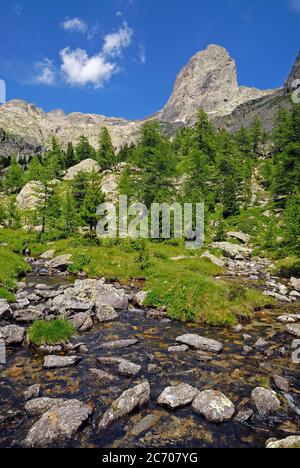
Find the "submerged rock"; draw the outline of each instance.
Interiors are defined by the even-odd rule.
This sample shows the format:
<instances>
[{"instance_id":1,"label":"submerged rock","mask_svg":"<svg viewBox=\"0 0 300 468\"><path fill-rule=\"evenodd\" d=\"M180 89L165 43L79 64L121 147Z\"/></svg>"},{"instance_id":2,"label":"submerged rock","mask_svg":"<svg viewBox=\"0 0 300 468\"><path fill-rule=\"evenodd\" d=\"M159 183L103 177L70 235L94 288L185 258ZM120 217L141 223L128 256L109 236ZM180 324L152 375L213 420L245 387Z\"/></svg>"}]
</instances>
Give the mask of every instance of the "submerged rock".
<instances>
[{"instance_id":1,"label":"submerged rock","mask_svg":"<svg viewBox=\"0 0 300 468\"><path fill-rule=\"evenodd\" d=\"M118 370L120 374L127 376L134 376L138 375L141 371L141 366L130 362L125 360L119 364Z\"/></svg>"},{"instance_id":2,"label":"submerged rock","mask_svg":"<svg viewBox=\"0 0 300 468\"><path fill-rule=\"evenodd\" d=\"M277 375L273 375L273 379L275 384L278 389L278 390L288 393L290 389L290 385L288 380L281 376Z\"/></svg>"},{"instance_id":3,"label":"submerged rock","mask_svg":"<svg viewBox=\"0 0 300 468\"><path fill-rule=\"evenodd\" d=\"M276 412L280 409L281 405L280 401L278 398L276 393L272 390L260 387L254 389L251 395L260 416L265 417L271 414Z\"/></svg>"},{"instance_id":4,"label":"submerged rock","mask_svg":"<svg viewBox=\"0 0 300 468\"><path fill-rule=\"evenodd\" d=\"M192 407L195 412L204 416L208 420L215 423L220 423L231 420L235 413L235 407L233 404L225 395L218 391L211 390L207 390L199 393L194 400L192 404Z\"/></svg>"},{"instance_id":5,"label":"submerged rock","mask_svg":"<svg viewBox=\"0 0 300 468\"><path fill-rule=\"evenodd\" d=\"M158 403L162 405L166 405L173 409L185 406L191 403L199 392L199 390L187 384L181 384L174 387L167 387L158 398Z\"/></svg>"},{"instance_id":6,"label":"submerged rock","mask_svg":"<svg viewBox=\"0 0 300 468\"><path fill-rule=\"evenodd\" d=\"M217 353L223 350L223 344L217 341L203 337L200 336L195 334L185 334L187 335L183 335L176 338L176 342L181 343L200 350L203 351L213 352L217 352Z\"/></svg>"},{"instance_id":7,"label":"submerged rock","mask_svg":"<svg viewBox=\"0 0 300 468\"><path fill-rule=\"evenodd\" d=\"M110 409L107 410L101 419L98 427L100 431L107 429L114 421L118 420L138 408L149 402L150 398L150 386L148 381L143 383L125 391L112 405Z\"/></svg>"},{"instance_id":8,"label":"submerged rock","mask_svg":"<svg viewBox=\"0 0 300 468\"><path fill-rule=\"evenodd\" d=\"M71 367L76 365L76 364L82 359L77 356L61 356L49 355L44 358L44 368L50 369L67 367Z\"/></svg>"},{"instance_id":9,"label":"submerged rock","mask_svg":"<svg viewBox=\"0 0 300 468\"><path fill-rule=\"evenodd\" d=\"M139 340L135 339L129 339L127 340L117 340L105 343L104 343L99 347L102 349L110 350L126 348L127 347L131 347L139 343Z\"/></svg>"},{"instance_id":10,"label":"submerged rock","mask_svg":"<svg viewBox=\"0 0 300 468\"><path fill-rule=\"evenodd\" d=\"M172 346L168 348L168 352L173 354L180 353L184 353L188 351L189 349L190 348L186 345L179 345L177 346Z\"/></svg>"},{"instance_id":11,"label":"submerged rock","mask_svg":"<svg viewBox=\"0 0 300 468\"><path fill-rule=\"evenodd\" d=\"M253 410L250 409L250 410L239 411L236 417L235 416L235 421L239 422L239 423L243 424L247 422L252 418L254 414Z\"/></svg>"},{"instance_id":12,"label":"submerged rock","mask_svg":"<svg viewBox=\"0 0 300 468\"><path fill-rule=\"evenodd\" d=\"M63 442L72 438L82 425L89 417L93 410L87 405L77 400L70 400L52 408L44 414L38 422L32 427L28 433L24 443L25 447L47 447L59 442Z\"/></svg>"},{"instance_id":13,"label":"submerged rock","mask_svg":"<svg viewBox=\"0 0 300 468\"><path fill-rule=\"evenodd\" d=\"M112 375L106 372L99 369L90 369L90 373L94 375L101 381L105 381L109 382L115 380L115 377Z\"/></svg>"},{"instance_id":14,"label":"submerged rock","mask_svg":"<svg viewBox=\"0 0 300 468\"><path fill-rule=\"evenodd\" d=\"M38 398L40 394L40 390L41 388L39 384L36 384L31 386L23 393L24 399L27 401L36 398Z\"/></svg>"}]
</instances>

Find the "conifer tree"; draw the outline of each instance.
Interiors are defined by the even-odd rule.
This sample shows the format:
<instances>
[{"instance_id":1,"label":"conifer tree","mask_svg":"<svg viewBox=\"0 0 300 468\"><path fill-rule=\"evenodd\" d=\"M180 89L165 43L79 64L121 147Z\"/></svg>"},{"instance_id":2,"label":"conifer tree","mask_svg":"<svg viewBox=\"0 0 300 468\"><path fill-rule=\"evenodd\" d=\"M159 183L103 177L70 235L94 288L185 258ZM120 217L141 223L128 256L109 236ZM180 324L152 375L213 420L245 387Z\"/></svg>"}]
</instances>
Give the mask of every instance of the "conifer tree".
<instances>
[{"instance_id":1,"label":"conifer tree","mask_svg":"<svg viewBox=\"0 0 300 468\"><path fill-rule=\"evenodd\" d=\"M71 142L69 142L67 147L66 158L66 167L67 169L71 167L76 164L76 159L74 150L73 145Z\"/></svg>"},{"instance_id":2,"label":"conifer tree","mask_svg":"<svg viewBox=\"0 0 300 468\"><path fill-rule=\"evenodd\" d=\"M89 227L91 232L96 228L99 218L97 214L97 210L100 204L105 201L105 195L101 192L99 176L94 172L90 176L86 194L84 198L80 213L82 219Z\"/></svg>"},{"instance_id":3,"label":"conifer tree","mask_svg":"<svg viewBox=\"0 0 300 468\"><path fill-rule=\"evenodd\" d=\"M228 176L230 177L227 177L224 184L223 193L223 199L224 215L225 219L229 217L234 215L238 215L240 211L237 196L237 186L236 181L233 176Z\"/></svg>"},{"instance_id":4,"label":"conifer tree","mask_svg":"<svg viewBox=\"0 0 300 468\"><path fill-rule=\"evenodd\" d=\"M99 143L99 148L97 154L97 159L102 169L105 170L112 169L116 163L116 156L115 152L110 135L106 127L102 127L100 134Z\"/></svg>"},{"instance_id":5,"label":"conifer tree","mask_svg":"<svg viewBox=\"0 0 300 468\"><path fill-rule=\"evenodd\" d=\"M18 163L16 159L16 157L13 157L6 176L4 184L6 191L10 193L16 193L22 188L23 184L23 172L21 167Z\"/></svg>"}]
</instances>

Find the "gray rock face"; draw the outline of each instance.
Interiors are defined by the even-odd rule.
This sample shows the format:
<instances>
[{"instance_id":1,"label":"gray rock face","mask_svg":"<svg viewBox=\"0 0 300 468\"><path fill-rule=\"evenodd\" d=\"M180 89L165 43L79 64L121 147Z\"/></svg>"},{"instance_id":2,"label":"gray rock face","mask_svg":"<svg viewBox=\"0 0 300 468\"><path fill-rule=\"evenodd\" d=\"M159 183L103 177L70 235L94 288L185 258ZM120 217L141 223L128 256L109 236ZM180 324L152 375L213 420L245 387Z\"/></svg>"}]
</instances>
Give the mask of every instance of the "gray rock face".
<instances>
[{"instance_id":1,"label":"gray rock face","mask_svg":"<svg viewBox=\"0 0 300 468\"><path fill-rule=\"evenodd\" d=\"M217 353L223 350L223 344L217 341L213 340L194 334L187 334L176 338L176 342L188 345L189 346L205 352L217 352Z\"/></svg>"},{"instance_id":2,"label":"gray rock face","mask_svg":"<svg viewBox=\"0 0 300 468\"><path fill-rule=\"evenodd\" d=\"M67 367L71 367L76 365L80 360L80 358L76 356L61 356L49 355L44 358L44 368L50 369Z\"/></svg>"},{"instance_id":3,"label":"gray rock face","mask_svg":"<svg viewBox=\"0 0 300 468\"><path fill-rule=\"evenodd\" d=\"M141 366L130 362L125 360L119 364L118 370L120 374L127 376L137 376L141 371Z\"/></svg>"},{"instance_id":4,"label":"gray rock face","mask_svg":"<svg viewBox=\"0 0 300 468\"><path fill-rule=\"evenodd\" d=\"M149 382L145 382L130 389L125 391L112 405L110 409L106 411L99 423L99 431L102 431L106 429L115 421L120 419L134 410L140 407L149 402L150 398L150 387Z\"/></svg>"},{"instance_id":5,"label":"gray rock face","mask_svg":"<svg viewBox=\"0 0 300 468\"><path fill-rule=\"evenodd\" d=\"M271 439L267 441L266 446L267 449L285 449L300 448L300 436L291 436L287 438L282 440Z\"/></svg>"},{"instance_id":6,"label":"gray rock face","mask_svg":"<svg viewBox=\"0 0 300 468\"><path fill-rule=\"evenodd\" d=\"M11 315L11 310L9 304L4 300L0 300L0 319L6 319L10 317Z\"/></svg>"},{"instance_id":7,"label":"gray rock face","mask_svg":"<svg viewBox=\"0 0 300 468\"><path fill-rule=\"evenodd\" d=\"M88 419L92 412L91 408L77 400L70 400L52 408L44 414L38 422L32 427L28 433L24 443L25 447L48 447L55 443L66 441L72 438L86 420Z\"/></svg>"},{"instance_id":8,"label":"gray rock face","mask_svg":"<svg viewBox=\"0 0 300 468\"><path fill-rule=\"evenodd\" d=\"M286 332L291 335L297 338L300 338L300 324L296 324L292 325L287 325L286 328Z\"/></svg>"},{"instance_id":9,"label":"gray rock face","mask_svg":"<svg viewBox=\"0 0 300 468\"><path fill-rule=\"evenodd\" d=\"M17 204L20 209L25 210L29 210L33 209L37 206L39 201L38 194L42 189L42 184L38 182L34 181L32 181L25 185L20 192L17 197Z\"/></svg>"},{"instance_id":10,"label":"gray rock face","mask_svg":"<svg viewBox=\"0 0 300 468\"><path fill-rule=\"evenodd\" d=\"M225 395L218 391L208 390L199 393L194 400L192 404L192 407L195 412L204 416L208 420L215 423L220 423L231 420L235 413L235 408L233 404Z\"/></svg>"},{"instance_id":11,"label":"gray rock face","mask_svg":"<svg viewBox=\"0 0 300 468\"><path fill-rule=\"evenodd\" d=\"M24 339L25 335L25 329L21 327L13 325L10 325L0 328L0 338L4 339L6 345L17 345L22 343Z\"/></svg>"},{"instance_id":12,"label":"gray rock face","mask_svg":"<svg viewBox=\"0 0 300 468\"><path fill-rule=\"evenodd\" d=\"M108 322L118 320L119 316L113 307L105 305L101 306L98 306L96 309L96 316L97 320L101 323L104 322Z\"/></svg>"},{"instance_id":13,"label":"gray rock face","mask_svg":"<svg viewBox=\"0 0 300 468\"><path fill-rule=\"evenodd\" d=\"M89 314L85 313L78 313L69 319L69 322L81 333L86 332L92 329L93 326L93 322Z\"/></svg>"},{"instance_id":14,"label":"gray rock face","mask_svg":"<svg viewBox=\"0 0 300 468\"><path fill-rule=\"evenodd\" d=\"M39 384L35 384L28 388L23 394L25 401L27 401L39 397L41 388Z\"/></svg>"},{"instance_id":15,"label":"gray rock face","mask_svg":"<svg viewBox=\"0 0 300 468\"><path fill-rule=\"evenodd\" d=\"M260 387L254 389L251 395L260 416L265 417L273 413L277 412L280 408L281 404L278 398L276 393L272 390Z\"/></svg>"},{"instance_id":16,"label":"gray rock face","mask_svg":"<svg viewBox=\"0 0 300 468\"><path fill-rule=\"evenodd\" d=\"M191 403L199 392L197 389L187 384L181 384L175 387L167 387L158 398L158 403L162 405L166 405L173 409L185 406Z\"/></svg>"},{"instance_id":17,"label":"gray rock face","mask_svg":"<svg viewBox=\"0 0 300 468\"><path fill-rule=\"evenodd\" d=\"M42 415L44 413L50 409L56 406L60 405L66 401L65 399L57 398L38 398L28 401L25 406L25 410L29 416L33 417Z\"/></svg>"},{"instance_id":18,"label":"gray rock face","mask_svg":"<svg viewBox=\"0 0 300 468\"><path fill-rule=\"evenodd\" d=\"M215 265L220 267L224 267L225 266L225 262L222 260L213 255L208 252L206 252L200 257L208 260Z\"/></svg>"},{"instance_id":19,"label":"gray rock face","mask_svg":"<svg viewBox=\"0 0 300 468\"><path fill-rule=\"evenodd\" d=\"M86 159L78 164L69 168L66 175L65 174L64 180L71 181L69 180L74 180L77 175L81 172L88 173L96 172L96 173L100 172L100 167L96 160L90 159Z\"/></svg>"},{"instance_id":20,"label":"gray rock face","mask_svg":"<svg viewBox=\"0 0 300 468\"><path fill-rule=\"evenodd\" d=\"M163 122L185 122L194 121L199 109L203 109L213 116L230 114L237 106L252 99L258 98L271 93L271 91L260 91L256 89L247 88L238 86L237 79L236 65L225 48L215 45L210 45L207 49L196 54L179 74L176 80L172 96L165 107L158 116Z\"/></svg>"}]
</instances>

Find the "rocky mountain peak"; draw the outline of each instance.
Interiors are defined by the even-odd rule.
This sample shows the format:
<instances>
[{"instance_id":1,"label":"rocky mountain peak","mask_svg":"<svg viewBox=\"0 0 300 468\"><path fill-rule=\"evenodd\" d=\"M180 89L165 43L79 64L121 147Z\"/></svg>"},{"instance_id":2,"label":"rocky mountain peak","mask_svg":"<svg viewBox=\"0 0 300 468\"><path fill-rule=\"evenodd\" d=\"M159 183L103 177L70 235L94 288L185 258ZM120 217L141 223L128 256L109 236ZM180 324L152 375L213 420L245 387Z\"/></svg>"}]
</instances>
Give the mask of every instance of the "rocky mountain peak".
<instances>
[{"instance_id":1,"label":"rocky mountain peak","mask_svg":"<svg viewBox=\"0 0 300 468\"><path fill-rule=\"evenodd\" d=\"M300 80L300 50L292 69L290 74L284 86L290 89L292 88L292 85L293 81L298 80L296 79Z\"/></svg>"},{"instance_id":2,"label":"rocky mountain peak","mask_svg":"<svg viewBox=\"0 0 300 468\"><path fill-rule=\"evenodd\" d=\"M274 91L260 91L255 89L238 86L236 64L226 49L217 45L209 45L206 50L197 53L182 70L177 77L172 95L167 104L160 114L161 121L172 122L181 121L187 123L191 121L195 118L197 111L201 108L210 114L218 116L230 114L236 107L244 102L264 96Z\"/></svg>"}]
</instances>

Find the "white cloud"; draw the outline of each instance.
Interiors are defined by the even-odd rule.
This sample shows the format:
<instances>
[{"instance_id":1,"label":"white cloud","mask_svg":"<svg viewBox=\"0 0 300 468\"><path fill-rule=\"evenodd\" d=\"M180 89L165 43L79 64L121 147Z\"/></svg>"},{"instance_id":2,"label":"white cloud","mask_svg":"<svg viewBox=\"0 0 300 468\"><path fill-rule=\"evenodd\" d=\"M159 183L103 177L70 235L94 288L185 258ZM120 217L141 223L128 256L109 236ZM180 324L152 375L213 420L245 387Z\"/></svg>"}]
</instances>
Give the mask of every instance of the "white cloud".
<instances>
[{"instance_id":1,"label":"white cloud","mask_svg":"<svg viewBox=\"0 0 300 468\"><path fill-rule=\"evenodd\" d=\"M117 17L120 17L124 14L120 11L117 11L116 14Z\"/></svg>"},{"instance_id":2,"label":"white cloud","mask_svg":"<svg viewBox=\"0 0 300 468\"><path fill-rule=\"evenodd\" d=\"M82 49L72 50L68 47L60 51L60 56L62 60L61 70L69 84L77 86L81 86L89 84L93 84L97 88L101 87L107 81L111 78L113 74L117 73L118 69L117 64L106 61L104 56L100 54L89 57L86 51Z\"/></svg>"},{"instance_id":3,"label":"white cloud","mask_svg":"<svg viewBox=\"0 0 300 468\"><path fill-rule=\"evenodd\" d=\"M140 44L139 47L139 60L140 64L146 64L147 59L146 50L144 45Z\"/></svg>"},{"instance_id":4,"label":"white cloud","mask_svg":"<svg viewBox=\"0 0 300 468\"><path fill-rule=\"evenodd\" d=\"M291 8L300 13L300 0L290 0L290 4Z\"/></svg>"},{"instance_id":5,"label":"white cloud","mask_svg":"<svg viewBox=\"0 0 300 468\"><path fill-rule=\"evenodd\" d=\"M64 22L61 23L61 28L67 31L71 31L78 32L84 34L87 32L88 27L84 20L83 20L79 18L66 18Z\"/></svg>"},{"instance_id":6,"label":"white cloud","mask_svg":"<svg viewBox=\"0 0 300 468\"><path fill-rule=\"evenodd\" d=\"M35 66L36 74L33 79L34 82L38 84L46 85L51 86L51 85L55 85L56 81L56 73L55 68L52 61L46 58L42 61L38 62L36 62Z\"/></svg>"},{"instance_id":7,"label":"white cloud","mask_svg":"<svg viewBox=\"0 0 300 468\"><path fill-rule=\"evenodd\" d=\"M104 39L105 42L103 48L103 54L114 57L120 56L122 52L122 49L127 47L132 43L133 30L128 27L127 23L124 23L123 25L117 32L106 35Z\"/></svg>"}]
</instances>

